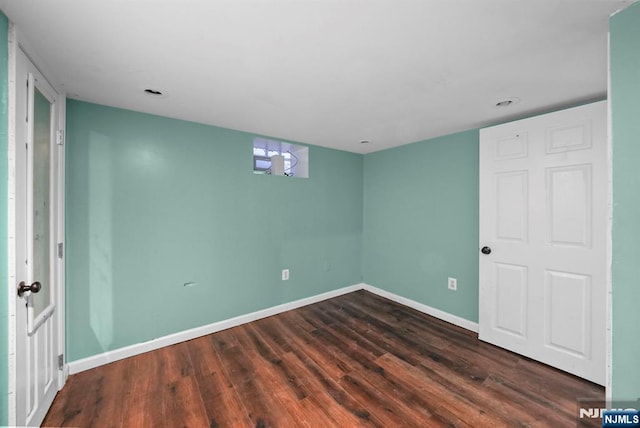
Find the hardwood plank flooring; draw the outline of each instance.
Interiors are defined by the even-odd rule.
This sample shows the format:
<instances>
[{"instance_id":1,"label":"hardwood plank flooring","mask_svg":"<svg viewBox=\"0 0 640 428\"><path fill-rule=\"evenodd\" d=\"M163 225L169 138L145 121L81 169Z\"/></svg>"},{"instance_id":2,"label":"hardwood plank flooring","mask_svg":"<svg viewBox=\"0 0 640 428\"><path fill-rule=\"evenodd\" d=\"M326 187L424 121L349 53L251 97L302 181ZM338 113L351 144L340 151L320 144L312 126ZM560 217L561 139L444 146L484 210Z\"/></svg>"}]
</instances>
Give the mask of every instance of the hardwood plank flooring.
<instances>
[{"instance_id":1,"label":"hardwood plank flooring","mask_svg":"<svg viewBox=\"0 0 640 428\"><path fill-rule=\"evenodd\" d=\"M402 426L411 427L575 427L578 423L578 399L605 400L602 387L480 341L475 334L365 291L359 291L73 375L56 398L43 426L115 427L353 427L357 426L390 427Z\"/></svg>"}]
</instances>

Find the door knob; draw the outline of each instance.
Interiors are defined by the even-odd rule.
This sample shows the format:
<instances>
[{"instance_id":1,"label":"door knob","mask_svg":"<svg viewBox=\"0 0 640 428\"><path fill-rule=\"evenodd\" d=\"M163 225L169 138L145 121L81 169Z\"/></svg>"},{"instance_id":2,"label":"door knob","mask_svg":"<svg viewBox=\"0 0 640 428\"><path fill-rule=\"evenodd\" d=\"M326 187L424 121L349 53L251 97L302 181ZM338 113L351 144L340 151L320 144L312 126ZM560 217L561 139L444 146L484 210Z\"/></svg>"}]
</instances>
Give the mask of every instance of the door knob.
<instances>
[{"instance_id":1,"label":"door knob","mask_svg":"<svg viewBox=\"0 0 640 428\"><path fill-rule=\"evenodd\" d=\"M484 246L481 250L482 253L486 255L491 254L492 251L490 247L486 246Z\"/></svg>"},{"instance_id":2,"label":"door knob","mask_svg":"<svg viewBox=\"0 0 640 428\"><path fill-rule=\"evenodd\" d=\"M26 285L24 281L21 281L18 286L17 290L18 296L22 296L25 292L29 291L33 293L37 293L41 290L42 286L40 282L38 281L33 282L31 285Z\"/></svg>"}]
</instances>

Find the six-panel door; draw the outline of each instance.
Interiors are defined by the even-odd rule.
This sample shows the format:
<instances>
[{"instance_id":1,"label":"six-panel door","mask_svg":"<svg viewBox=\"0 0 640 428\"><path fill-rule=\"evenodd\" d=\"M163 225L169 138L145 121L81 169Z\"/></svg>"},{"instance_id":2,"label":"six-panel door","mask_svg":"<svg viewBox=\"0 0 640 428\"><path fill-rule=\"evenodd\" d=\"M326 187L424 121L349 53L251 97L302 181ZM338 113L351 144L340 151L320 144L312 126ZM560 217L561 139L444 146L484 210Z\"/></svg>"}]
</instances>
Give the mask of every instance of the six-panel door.
<instances>
[{"instance_id":1,"label":"six-panel door","mask_svg":"<svg viewBox=\"0 0 640 428\"><path fill-rule=\"evenodd\" d=\"M579 107L483 129L480 134L480 247L489 246L492 250L490 255L479 253L480 269L480 339L519 353L603 385L605 385L607 173L606 101Z\"/></svg>"}]
</instances>

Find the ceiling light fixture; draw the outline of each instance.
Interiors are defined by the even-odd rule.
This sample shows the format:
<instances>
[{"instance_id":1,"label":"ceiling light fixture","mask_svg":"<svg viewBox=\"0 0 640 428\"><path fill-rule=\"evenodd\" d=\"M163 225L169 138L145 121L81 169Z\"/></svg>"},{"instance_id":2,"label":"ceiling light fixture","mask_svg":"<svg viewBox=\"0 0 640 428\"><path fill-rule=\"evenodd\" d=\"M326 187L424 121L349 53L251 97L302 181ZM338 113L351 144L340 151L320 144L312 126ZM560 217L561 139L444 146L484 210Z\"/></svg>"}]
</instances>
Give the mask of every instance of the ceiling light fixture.
<instances>
[{"instance_id":1,"label":"ceiling light fixture","mask_svg":"<svg viewBox=\"0 0 640 428\"><path fill-rule=\"evenodd\" d=\"M519 102L520 100L519 98L513 97L512 98L508 98L498 102L494 105L497 107L508 107Z\"/></svg>"},{"instance_id":2,"label":"ceiling light fixture","mask_svg":"<svg viewBox=\"0 0 640 428\"><path fill-rule=\"evenodd\" d=\"M143 91L147 94L155 96L159 96L163 95L161 91L156 90L148 88Z\"/></svg>"}]
</instances>

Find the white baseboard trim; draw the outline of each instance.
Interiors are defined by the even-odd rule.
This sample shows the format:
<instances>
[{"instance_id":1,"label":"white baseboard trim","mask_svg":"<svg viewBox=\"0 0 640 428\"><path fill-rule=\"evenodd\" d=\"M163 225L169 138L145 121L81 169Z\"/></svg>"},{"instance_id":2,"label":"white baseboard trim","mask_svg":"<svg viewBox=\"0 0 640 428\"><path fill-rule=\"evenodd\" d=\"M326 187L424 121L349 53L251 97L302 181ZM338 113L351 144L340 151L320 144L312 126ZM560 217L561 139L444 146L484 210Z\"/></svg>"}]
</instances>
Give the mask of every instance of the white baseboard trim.
<instances>
[{"instance_id":1,"label":"white baseboard trim","mask_svg":"<svg viewBox=\"0 0 640 428\"><path fill-rule=\"evenodd\" d=\"M364 283L364 290L396 302L437 318L455 325L477 333L479 332L479 324L446 312L398 295L386 291Z\"/></svg>"},{"instance_id":2,"label":"white baseboard trim","mask_svg":"<svg viewBox=\"0 0 640 428\"><path fill-rule=\"evenodd\" d=\"M335 297L363 289L377 295L399 303L458 326L477 333L479 329L478 324L457 316L364 283L360 283L306 298L268 308L244 315L187 330L129 346L106 352L68 363L65 367L70 375L123 359L196 338L254 321Z\"/></svg>"},{"instance_id":3,"label":"white baseboard trim","mask_svg":"<svg viewBox=\"0 0 640 428\"><path fill-rule=\"evenodd\" d=\"M274 315L335 297L363 289L365 284L357 284L346 287L261 310L248 314L202 326L132 345L71 362L67 365L69 374L74 374L126 358L182 342L227 329Z\"/></svg>"}]
</instances>

